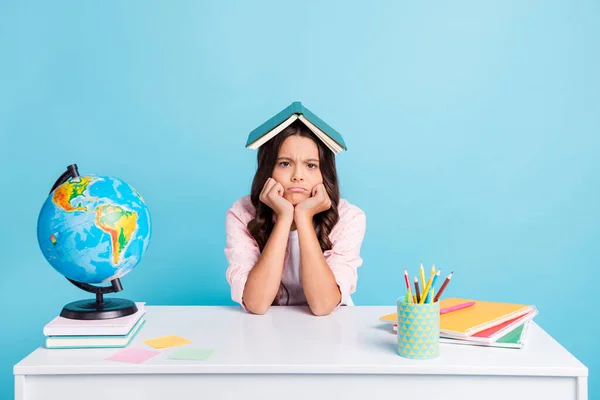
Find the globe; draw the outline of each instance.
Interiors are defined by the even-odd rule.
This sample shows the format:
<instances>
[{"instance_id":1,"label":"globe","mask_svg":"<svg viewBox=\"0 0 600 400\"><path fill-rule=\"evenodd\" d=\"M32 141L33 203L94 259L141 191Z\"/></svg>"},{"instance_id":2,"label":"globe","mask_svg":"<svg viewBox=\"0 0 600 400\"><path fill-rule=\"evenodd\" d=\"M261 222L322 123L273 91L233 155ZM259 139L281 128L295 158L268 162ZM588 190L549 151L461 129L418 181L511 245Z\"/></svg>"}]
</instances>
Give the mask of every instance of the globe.
<instances>
[{"instance_id":1,"label":"globe","mask_svg":"<svg viewBox=\"0 0 600 400\"><path fill-rule=\"evenodd\" d=\"M44 203L38 216L37 235L39 245L44 256L51 266L65 277L78 282L93 284L112 281L129 273L140 261L146 251L151 238L151 218L144 200L134 188L118 178L105 176L85 175L70 178L52 191Z\"/></svg>"},{"instance_id":2,"label":"globe","mask_svg":"<svg viewBox=\"0 0 600 400\"><path fill-rule=\"evenodd\" d=\"M138 309L134 301L118 298L104 299L105 294L122 291L120 279L138 265L147 249L151 236L151 219L147 206L139 193L125 182L115 177L91 175L80 175L76 164L71 164L55 182L39 213L37 224L37 235L39 247L48 263L78 288L95 294L95 300L84 299L66 304L60 315L66 318L88 320L118 318L136 313ZM94 286L104 282L110 282L110 286Z\"/></svg>"}]
</instances>

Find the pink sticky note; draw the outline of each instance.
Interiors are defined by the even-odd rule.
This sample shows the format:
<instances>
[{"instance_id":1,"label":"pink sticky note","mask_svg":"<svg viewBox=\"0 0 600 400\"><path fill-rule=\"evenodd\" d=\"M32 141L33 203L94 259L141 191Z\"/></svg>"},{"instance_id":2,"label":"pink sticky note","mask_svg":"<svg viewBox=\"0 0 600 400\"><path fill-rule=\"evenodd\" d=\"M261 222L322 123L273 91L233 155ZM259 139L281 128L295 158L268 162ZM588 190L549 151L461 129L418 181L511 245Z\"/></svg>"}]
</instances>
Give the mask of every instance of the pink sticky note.
<instances>
[{"instance_id":1,"label":"pink sticky note","mask_svg":"<svg viewBox=\"0 0 600 400\"><path fill-rule=\"evenodd\" d=\"M149 350L144 349L132 348L127 347L114 354L106 360L130 363L139 364L161 353L160 352Z\"/></svg>"}]
</instances>

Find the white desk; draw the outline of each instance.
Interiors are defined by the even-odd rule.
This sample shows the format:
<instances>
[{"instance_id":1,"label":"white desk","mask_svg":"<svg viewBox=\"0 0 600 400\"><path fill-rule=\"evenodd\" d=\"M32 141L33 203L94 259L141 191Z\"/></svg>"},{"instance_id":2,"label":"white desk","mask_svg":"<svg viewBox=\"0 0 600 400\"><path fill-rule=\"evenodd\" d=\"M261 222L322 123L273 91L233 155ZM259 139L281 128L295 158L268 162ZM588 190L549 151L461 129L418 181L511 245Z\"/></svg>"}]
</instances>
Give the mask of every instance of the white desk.
<instances>
[{"instance_id":1,"label":"white desk","mask_svg":"<svg viewBox=\"0 0 600 400\"><path fill-rule=\"evenodd\" d=\"M67 400L124 399L276 399L280 400L313 399L383 399L388 398L439 399L444 398L477 399L545 399L587 399L587 368L537 325L531 326L528 344L522 350L441 344L439 359L426 361L406 360L395 353L396 336L390 331L391 326L378 323L379 316L396 311L391 307L342 307L327 317L314 317L304 307L273 307L263 316L247 314L237 307L147 307L146 323L131 345L151 349L142 340L174 333L189 339L194 347L216 349L207 361L169 361L166 356L176 348L161 350L161 354L139 365L104 360L119 349L60 350L39 348L15 365L15 399L20 400L55 399Z\"/></svg>"}]
</instances>

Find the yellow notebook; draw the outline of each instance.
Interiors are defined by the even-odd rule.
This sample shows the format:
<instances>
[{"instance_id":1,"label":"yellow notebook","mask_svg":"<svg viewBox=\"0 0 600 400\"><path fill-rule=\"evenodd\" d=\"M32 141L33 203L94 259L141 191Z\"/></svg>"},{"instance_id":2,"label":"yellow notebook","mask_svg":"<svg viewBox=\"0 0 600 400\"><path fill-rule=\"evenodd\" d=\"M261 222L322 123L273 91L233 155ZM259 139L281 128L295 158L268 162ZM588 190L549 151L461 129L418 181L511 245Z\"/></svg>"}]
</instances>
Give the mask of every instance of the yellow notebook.
<instances>
[{"instance_id":1,"label":"yellow notebook","mask_svg":"<svg viewBox=\"0 0 600 400\"><path fill-rule=\"evenodd\" d=\"M440 309L471 301L475 301L477 303L470 307L444 314L440 316L440 329L441 333L446 333L462 337L468 337L509 320L525 314L533 310L532 306L517 304L473 300L458 298L448 298L440 301ZM397 323L396 313L391 313L381 317L380 321L388 323Z\"/></svg>"}]
</instances>

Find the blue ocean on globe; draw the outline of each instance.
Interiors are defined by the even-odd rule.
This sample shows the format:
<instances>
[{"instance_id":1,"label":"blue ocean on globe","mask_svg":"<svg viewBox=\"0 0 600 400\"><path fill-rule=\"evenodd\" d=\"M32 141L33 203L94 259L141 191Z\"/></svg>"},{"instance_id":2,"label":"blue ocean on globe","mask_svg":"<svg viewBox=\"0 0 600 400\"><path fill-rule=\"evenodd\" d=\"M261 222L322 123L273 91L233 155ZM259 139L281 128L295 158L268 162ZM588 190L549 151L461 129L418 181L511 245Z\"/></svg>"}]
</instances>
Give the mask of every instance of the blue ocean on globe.
<instances>
[{"instance_id":1,"label":"blue ocean on globe","mask_svg":"<svg viewBox=\"0 0 600 400\"><path fill-rule=\"evenodd\" d=\"M125 275L137 265L146 251L151 238L151 218L144 200L136 190L123 181L114 177L88 175L71 178L54 190L44 202L38 218L37 231L38 243L45 258L59 273L72 280L89 284L107 282Z\"/></svg>"}]
</instances>

